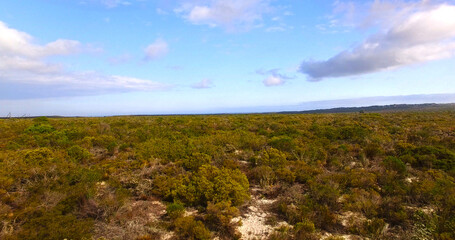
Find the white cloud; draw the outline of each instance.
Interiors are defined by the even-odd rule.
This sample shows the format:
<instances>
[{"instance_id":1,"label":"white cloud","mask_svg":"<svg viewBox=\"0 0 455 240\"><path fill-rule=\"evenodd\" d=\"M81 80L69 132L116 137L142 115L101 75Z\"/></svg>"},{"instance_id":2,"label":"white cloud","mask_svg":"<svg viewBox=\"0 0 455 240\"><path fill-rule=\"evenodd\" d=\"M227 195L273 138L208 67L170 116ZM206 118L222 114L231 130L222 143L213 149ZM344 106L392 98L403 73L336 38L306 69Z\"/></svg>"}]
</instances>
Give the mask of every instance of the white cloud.
<instances>
[{"instance_id":1,"label":"white cloud","mask_svg":"<svg viewBox=\"0 0 455 240\"><path fill-rule=\"evenodd\" d=\"M379 25L383 30L369 38L354 48L343 51L329 59L324 61L305 61L301 64L300 71L308 75L310 80L317 81L327 77L341 77L375 72L423 62L452 57L455 53L455 5L442 4L432 5L426 3L429 1L423 1L419 4L411 4L401 10L392 10L390 6L385 8L389 16L388 20L384 19L378 19ZM383 5L379 7L373 3L372 14L377 14L378 9L384 9ZM371 17L368 17L368 21L371 22Z\"/></svg>"},{"instance_id":2,"label":"white cloud","mask_svg":"<svg viewBox=\"0 0 455 240\"><path fill-rule=\"evenodd\" d=\"M212 15L213 15L212 9L209 8L205 6L195 6L190 12L188 16L188 19L192 22L198 23L209 19L213 17Z\"/></svg>"},{"instance_id":3,"label":"white cloud","mask_svg":"<svg viewBox=\"0 0 455 240\"><path fill-rule=\"evenodd\" d=\"M285 82L286 81L278 76L274 76L272 75L267 78L263 80L263 84L268 87L277 86L283 85Z\"/></svg>"},{"instance_id":4,"label":"white cloud","mask_svg":"<svg viewBox=\"0 0 455 240\"><path fill-rule=\"evenodd\" d=\"M363 14L355 13L357 14L352 14L353 16L358 15L357 20L361 21L360 26L364 28L376 25L378 25L386 29L392 28L396 24L405 21L409 18L410 15L420 12L424 12L439 6L444 5L444 1L438 0L428 0L414 1L396 0L392 1L374 1L369 7L371 8L367 12L366 16ZM362 11L360 8L358 12Z\"/></svg>"},{"instance_id":5,"label":"white cloud","mask_svg":"<svg viewBox=\"0 0 455 240\"><path fill-rule=\"evenodd\" d=\"M74 95L94 94L112 91L147 91L151 90L164 89L169 87L163 84L147 80L121 76L111 76L99 74L92 72L75 72L67 71L62 65L49 62L45 59L52 56L76 54L85 48L78 41L61 39L44 45L35 44L32 37L26 33L14 29L9 27L4 23L0 21L0 82L3 88L12 88L18 91L16 98L28 98L33 96L21 96L20 92L27 92L27 87L30 93L42 97L60 95L67 93ZM46 86L45 92L32 91L38 86Z\"/></svg>"},{"instance_id":6,"label":"white cloud","mask_svg":"<svg viewBox=\"0 0 455 240\"><path fill-rule=\"evenodd\" d=\"M269 86L275 86L284 84L286 81L287 80L294 79L297 77L286 74L280 73L281 71L281 69L277 68L273 69L267 70L262 69L256 70L256 73L260 75L267 76L269 76L264 80L263 81L264 85Z\"/></svg>"},{"instance_id":7,"label":"white cloud","mask_svg":"<svg viewBox=\"0 0 455 240\"><path fill-rule=\"evenodd\" d=\"M198 24L208 25L212 27L219 26L223 27L230 31L242 30L246 30L251 28L261 21L263 15L271 10L269 0L232 0L228 1L222 0L204 0L198 1L195 0L191 1L187 1L174 11L179 14L180 14L191 23Z\"/></svg>"},{"instance_id":8,"label":"white cloud","mask_svg":"<svg viewBox=\"0 0 455 240\"><path fill-rule=\"evenodd\" d=\"M33 38L26 33L18 31L14 29L10 28L4 23L0 21L0 50L1 54L6 56L18 54L27 57L33 58L37 58L44 57L52 55L66 55L75 53L79 51L81 47L81 45L78 41L61 39L55 41L43 46L39 45L33 44Z\"/></svg>"},{"instance_id":9,"label":"white cloud","mask_svg":"<svg viewBox=\"0 0 455 240\"><path fill-rule=\"evenodd\" d=\"M59 72L63 69L60 65L47 63L38 59L34 59L28 58L21 56L12 56L4 55L0 57L0 73L2 73L3 77L7 75L12 72L16 71L21 72L19 71L43 74L46 73L50 74Z\"/></svg>"},{"instance_id":10,"label":"white cloud","mask_svg":"<svg viewBox=\"0 0 455 240\"><path fill-rule=\"evenodd\" d=\"M214 86L213 82L209 79L204 79L192 85L191 87L197 89L205 89L214 87Z\"/></svg>"},{"instance_id":11,"label":"white cloud","mask_svg":"<svg viewBox=\"0 0 455 240\"><path fill-rule=\"evenodd\" d=\"M149 61L151 60L155 60L159 58L164 57L169 51L169 47L167 42L162 39L157 39L156 41L146 47L145 52L145 60Z\"/></svg>"}]
</instances>

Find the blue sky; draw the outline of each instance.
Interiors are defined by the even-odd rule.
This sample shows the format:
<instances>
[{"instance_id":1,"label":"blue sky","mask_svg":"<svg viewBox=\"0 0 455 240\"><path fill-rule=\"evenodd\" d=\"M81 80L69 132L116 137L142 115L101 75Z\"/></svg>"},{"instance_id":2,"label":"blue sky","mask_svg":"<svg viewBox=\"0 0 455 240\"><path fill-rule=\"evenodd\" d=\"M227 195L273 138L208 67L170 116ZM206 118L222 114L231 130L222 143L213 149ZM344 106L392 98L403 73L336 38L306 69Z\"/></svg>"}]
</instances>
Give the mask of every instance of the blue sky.
<instances>
[{"instance_id":1,"label":"blue sky","mask_svg":"<svg viewBox=\"0 0 455 240\"><path fill-rule=\"evenodd\" d=\"M241 0L18 0L2 2L0 6L0 116L10 113L14 116L31 115L89 115L196 113L275 111L376 104L389 103L455 102L455 58L455 1L426 0L422 1L363 1Z\"/></svg>"}]
</instances>

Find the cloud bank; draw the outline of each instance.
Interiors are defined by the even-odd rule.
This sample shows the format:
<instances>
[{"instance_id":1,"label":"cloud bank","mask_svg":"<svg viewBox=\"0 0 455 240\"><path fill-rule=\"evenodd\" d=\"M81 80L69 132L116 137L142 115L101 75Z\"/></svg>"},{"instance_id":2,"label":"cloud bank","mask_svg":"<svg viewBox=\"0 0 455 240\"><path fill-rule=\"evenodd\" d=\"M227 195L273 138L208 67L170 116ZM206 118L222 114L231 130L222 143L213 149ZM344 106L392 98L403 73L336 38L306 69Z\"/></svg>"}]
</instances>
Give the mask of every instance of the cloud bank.
<instances>
[{"instance_id":1,"label":"cloud bank","mask_svg":"<svg viewBox=\"0 0 455 240\"><path fill-rule=\"evenodd\" d=\"M47 57L70 55L84 51L85 47L80 42L73 40L60 39L43 45L35 44L32 37L26 33L9 27L4 23L0 21L0 83L2 87L0 98L22 98L45 97L71 95L78 95L97 94L110 92L139 91L148 91L169 88L164 84L147 80L122 76L115 76L99 74L95 72L72 72L65 69L63 65L47 61ZM40 89L40 91L33 91L36 89Z\"/></svg>"},{"instance_id":2,"label":"cloud bank","mask_svg":"<svg viewBox=\"0 0 455 240\"><path fill-rule=\"evenodd\" d=\"M367 19L373 23L372 17L383 11L388 18L377 19L381 27L386 29L370 37L356 47L341 52L325 61L304 61L300 67L300 72L307 74L310 81L318 81L330 77L343 77L369 73L396 68L409 65L447 58L454 56L455 52L455 5L443 4L429 4L427 0L414 4L409 4L401 10L397 10L391 3L382 5L375 2L371 10L372 15Z\"/></svg>"}]
</instances>

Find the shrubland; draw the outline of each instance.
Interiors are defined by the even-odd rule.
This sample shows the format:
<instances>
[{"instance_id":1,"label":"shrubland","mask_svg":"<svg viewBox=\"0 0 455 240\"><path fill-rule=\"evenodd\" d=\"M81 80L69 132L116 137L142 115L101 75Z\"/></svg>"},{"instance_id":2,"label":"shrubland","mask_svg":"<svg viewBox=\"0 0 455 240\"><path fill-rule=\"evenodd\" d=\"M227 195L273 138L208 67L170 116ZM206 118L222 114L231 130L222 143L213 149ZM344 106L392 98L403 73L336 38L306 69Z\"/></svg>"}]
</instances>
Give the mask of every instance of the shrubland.
<instances>
[{"instance_id":1,"label":"shrubland","mask_svg":"<svg viewBox=\"0 0 455 240\"><path fill-rule=\"evenodd\" d=\"M342 235L352 235L360 238L381 239L455 239L455 111L439 111L433 112L359 113L339 114L295 114L166 116L134 117L0 119L0 239L117 239L109 233L122 233L122 239L158 239L167 236L177 239L237 239L242 237L237 229L243 222L236 221L253 201L252 189L259 189L262 198L274 200L267 211L272 222L286 222L268 235L269 239L337 239Z\"/></svg>"}]
</instances>

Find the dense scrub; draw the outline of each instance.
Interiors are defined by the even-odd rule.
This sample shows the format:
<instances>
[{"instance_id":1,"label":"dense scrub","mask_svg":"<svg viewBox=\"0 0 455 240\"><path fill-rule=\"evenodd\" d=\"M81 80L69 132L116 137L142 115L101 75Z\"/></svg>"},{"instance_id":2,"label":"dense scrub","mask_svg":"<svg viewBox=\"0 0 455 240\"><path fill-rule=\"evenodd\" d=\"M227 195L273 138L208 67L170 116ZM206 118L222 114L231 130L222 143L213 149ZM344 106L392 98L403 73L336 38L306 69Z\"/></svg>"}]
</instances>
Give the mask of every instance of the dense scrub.
<instances>
[{"instance_id":1,"label":"dense scrub","mask_svg":"<svg viewBox=\"0 0 455 240\"><path fill-rule=\"evenodd\" d=\"M0 119L0 239L74 239L109 238L107 232L122 232L127 239L158 239L171 231L176 239L209 239L216 236L227 239L240 238L237 228L241 223L233 220L250 201L252 187L261 189L263 197L275 200L270 209L270 222L286 221L289 225L279 227L270 235L269 239L317 239L329 232L332 240L345 233L373 239L455 239L455 112L449 112L282 115L159 116L149 117L71 118ZM164 203L165 214L158 212L156 207L137 207ZM141 225L131 229L131 222ZM152 209L157 211L153 218L151 213Z\"/></svg>"}]
</instances>

